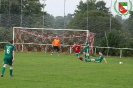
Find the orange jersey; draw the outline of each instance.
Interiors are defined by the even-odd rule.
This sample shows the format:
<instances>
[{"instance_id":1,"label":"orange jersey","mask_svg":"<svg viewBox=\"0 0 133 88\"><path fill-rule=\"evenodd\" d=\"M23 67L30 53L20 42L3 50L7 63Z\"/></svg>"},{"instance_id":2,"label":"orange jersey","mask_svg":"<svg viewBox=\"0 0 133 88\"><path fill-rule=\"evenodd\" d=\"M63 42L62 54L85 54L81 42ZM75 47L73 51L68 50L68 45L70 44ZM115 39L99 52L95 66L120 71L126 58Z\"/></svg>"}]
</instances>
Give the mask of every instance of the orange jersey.
<instances>
[{"instance_id":1,"label":"orange jersey","mask_svg":"<svg viewBox=\"0 0 133 88\"><path fill-rule=\"evenodd\" d=\"M53 39L55 40L51 43L55 46L60 46L60 44L61 44L59 39Z\"/></svg>"}]
</instances>

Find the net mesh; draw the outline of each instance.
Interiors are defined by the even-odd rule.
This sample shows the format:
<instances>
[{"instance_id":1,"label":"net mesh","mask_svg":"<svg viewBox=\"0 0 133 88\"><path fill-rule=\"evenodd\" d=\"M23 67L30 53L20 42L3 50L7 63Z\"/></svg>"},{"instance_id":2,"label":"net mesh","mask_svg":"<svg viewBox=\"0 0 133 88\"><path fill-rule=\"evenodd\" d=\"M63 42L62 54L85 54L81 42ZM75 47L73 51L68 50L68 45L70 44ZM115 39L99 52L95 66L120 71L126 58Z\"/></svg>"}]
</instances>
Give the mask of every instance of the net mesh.
<instances>
[{"instance_id":1,"label":"net mesh","mask_svg":"<svg viewBox=\"0 0 133 88\"><path fill-rule=\"evenodd\" d=\"M59 38L61 42L62 46L61 47L61 52L70 52L70 46L71 46L75 43L83 44L85 42L85 38L89 35L90 41L91 42L91 46L93 46L95 33L91 33L91 31L88 35L88 31L86 30L81 30L65 29L56 29L40 28L14 28L13 35L14 33L14 43L16 47L16 50L19 51L29 51L27 52L32 51L39 52L43 51L50 52L51 50L51 46L52 42L55 37L55 36L59 36ZM93 50L94 49L91 49L91 53Z\"/></svg>"}]
</instances>

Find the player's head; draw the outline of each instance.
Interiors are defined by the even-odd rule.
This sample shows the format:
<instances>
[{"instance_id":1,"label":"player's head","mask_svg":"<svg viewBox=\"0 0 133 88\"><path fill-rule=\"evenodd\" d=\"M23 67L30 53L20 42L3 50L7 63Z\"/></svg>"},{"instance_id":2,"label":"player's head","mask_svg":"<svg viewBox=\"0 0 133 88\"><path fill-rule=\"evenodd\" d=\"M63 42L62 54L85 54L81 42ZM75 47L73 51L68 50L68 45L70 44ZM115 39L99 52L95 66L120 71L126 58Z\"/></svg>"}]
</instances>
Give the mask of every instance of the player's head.
<instances>
[{"instance_id":1,"label":"player's head","mask_svg":"<svg viewBox=\"0 0 133 88\"><path fill-rule=\"evenodd\" d=\"M12 44L13 44L13 40L10 40L9 43Z\"/></svg>"},{"instance_id":2,"label":"player's head","mask_svg":"<svg viewBox=\"0 0 133 88\"><path fill-rule=\"evenodd\" d=\"M56 36L56 39L58 39L58 36Z\"/></svg>"},{"instance_id":3,"label":"player's head","mask_svg":"<svg viewBox=\"0 0 133 88\"><path fill-rule=\"evenodd\" d=\"M86 41L90 40L88 39L90 38L86 37Z\"/></svg>"},{"instance_id":4,"label":"player's head","mask_svg":"<svg viewBox=\"0 0 133 88\"><path fill-rule=\"evenodd\" d=\"M99 52L99 55L102 55L102 52Z\"/></svg>"},{"instance_id":5,"label":"player's head","mask_svg":"<svg viewBox=\"0 0 133 88\"><path fill-rule=\"evenodd\" d=\"M77 45L75 41L74 44L75 45Z\"/></svg>"}]
</instances>

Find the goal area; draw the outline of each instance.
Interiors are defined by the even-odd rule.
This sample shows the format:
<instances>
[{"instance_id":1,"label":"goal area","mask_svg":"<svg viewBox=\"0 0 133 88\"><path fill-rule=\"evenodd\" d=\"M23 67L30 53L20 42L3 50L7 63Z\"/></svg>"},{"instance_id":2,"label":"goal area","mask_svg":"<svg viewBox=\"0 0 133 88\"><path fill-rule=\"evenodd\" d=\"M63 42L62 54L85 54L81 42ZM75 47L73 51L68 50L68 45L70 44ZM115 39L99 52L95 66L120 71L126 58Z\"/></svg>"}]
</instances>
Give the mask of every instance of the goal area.
<instances>
[{"instance_id":1,"label":"goal area","mask_svg":"<svg viewBox=\"0 0 133 88\"><path fill-rule=\"evenodd\" d=\"M61 42L60 52L66 52L70 53L71 51L70 47L75 43L83 44L85 41L86 37L89 37L91 45L91 46L93 46L94 41L95 33L89 32L88 30L72 29L58 29L42 28L28 28L18 27L14 27L13 30L13 36L14 44L16 48L16 51L29 52L51 52L52 46L51 47L52 43L52 42L56 35L57 36L58 36ZM93 47L92 47L91 47L90 51L93 52Z\"/></svg>"}]
</instances>

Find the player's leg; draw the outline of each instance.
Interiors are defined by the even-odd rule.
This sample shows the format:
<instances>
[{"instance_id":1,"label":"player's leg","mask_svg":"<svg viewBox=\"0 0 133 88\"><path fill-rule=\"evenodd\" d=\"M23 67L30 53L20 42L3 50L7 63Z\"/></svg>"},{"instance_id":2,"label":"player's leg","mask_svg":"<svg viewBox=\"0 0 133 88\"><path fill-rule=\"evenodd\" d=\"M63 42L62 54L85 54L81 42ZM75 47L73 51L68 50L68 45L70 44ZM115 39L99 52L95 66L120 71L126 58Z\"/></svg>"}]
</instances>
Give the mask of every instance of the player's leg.
<instances>
[{"instance_id":1,"label":"player's leg","mask_svg":"<svg viewBox=\"0 0 133 88\"><path fill-rule=\"evenodd\" d=\"M85 48L83 52L84 58L87 58L85 50Z\"/></svg>"},{"instance_id":2,"label":"player's leg","mask_svg":"<svg viewBox=\"0 0 133 88\"><path fill-rule=\"evenodd\" d=\"M11 78L13 75L12 76L13 68L11 65L9 70Z\"/></svg>"},{"instance_id":3,"label":"player's leg","mask_svg":"<svg viewBox=\"0 0 133 88\"><path fill-rule=\"evenodd\" d=\"M53 46L51 51L51 55L53 55L55 50L55 46Z\"/></svg>"},{"instance_id":4,"label":"player's leg","mask_svg":"<svg viewBox=\"0 0 133 88\"><path fill-rule=\"evenodd\" d=\"M77 53L77 55L76 55L78 58L79 59L82 61L85 60L81 57L81 53Z\"/></svg>"},{"instance_id":5,"label":"player's leg","mask_svg":"<svg viewBox=\"0 0 133 88\"><path fill-rule=\"evenodd\" d=\"M94 62L98 63L102 62L98 59L94 59L96 60Z\"/></svg>"},{"instance_id":6,"label":"player's leg","mask_svg":"<svg viewBox=\"0 0 133 88\"><path fill-rule=\"evenodd\" d=\"M9 70L10 74L11 78L13 75L12 76L13 69L12 65L13 63L11 58L9 62L10 68Z\"/></svg>"},{"instance_id":7,"label":"player's leg","mask_svg":"<svg viewBox=\"0 0 133 88\"><path fill-rule=\"evenodd\" d=\"M85 60L87 57L87 48L84 48L83 52Z\"/></svg>"},{"instance_id":8,"label":"player's leg","mask_svg":"<svg viewBox=\"0 0 133 88\"><path fill-rule=\"evenodd\" d=\"M86 55L87 59L90 59L89 50L89 48L87 48L86 51Z\"/></svg>"},{"instance_id":9,"label":"player's leg","mask_svg":"<svg viewBox=\"0 0 133 88\"><path fill-rule=\"evenodd\" d=\"M90 59L85 59L85 62L94 62Z\"/></svg>"},{"instance_id":10,"label":"player's leg","mask_svg":"<svg viewBox=\"0 0 133 88\"><path fill-rule=\"evenodd\" d=\"M4 59L4 62L1 73L1 77L3 77L6 67L8 63L7 59Z\"/></svg>"},{"instance_id":11,"label":"player's leg","mask_svg":"<svg viewBox=\"0 0 133 88\"><path fill-rule=\"evenodd\" d=\"M58 45L57 48L57 53L59 57L59 51L60 49Z\"/></svg>"}]
</instances>

